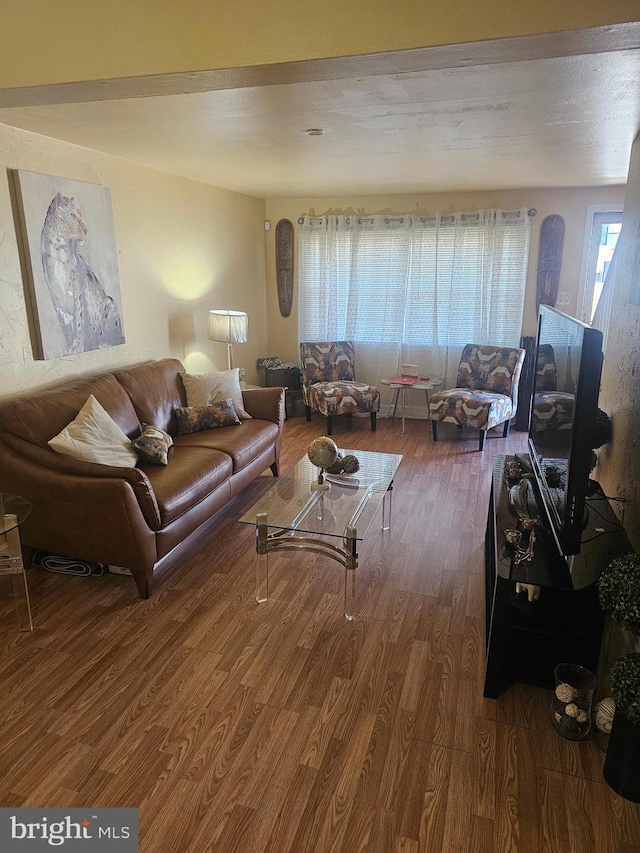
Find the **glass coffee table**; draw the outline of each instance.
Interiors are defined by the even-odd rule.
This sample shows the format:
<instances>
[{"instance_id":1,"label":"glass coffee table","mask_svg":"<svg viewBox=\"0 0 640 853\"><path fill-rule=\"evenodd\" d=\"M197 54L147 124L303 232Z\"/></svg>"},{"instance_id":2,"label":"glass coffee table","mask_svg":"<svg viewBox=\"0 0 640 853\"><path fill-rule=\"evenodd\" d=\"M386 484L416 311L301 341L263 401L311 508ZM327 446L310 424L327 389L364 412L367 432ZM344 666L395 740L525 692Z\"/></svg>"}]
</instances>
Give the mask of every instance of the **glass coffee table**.
<instances>
[{"instance_id":1,"label":"glass coffee table","mask_svg":"<svg viewBox=\"0 0 640 853\"><path fill-rule=\"evenodd\" d=\"M256 598L259 603L268 599L268 559L270 553L281 550L302 550L322 554L344 566L344 610L346 619L353 620L353 603L355 592L355 575L358 562L357 543L364 538L378 509L382 503L382 530L390 530L393 479L403 455L360 451L341 450L342 455L353 454L359 459L360 470L352 475L324 475L331 488L324 491L311 489L318 478L318 470L305 455L290 472L280 478L240 519L241 523L254 525L256 529Z\"/></svg>"}]
</instances>

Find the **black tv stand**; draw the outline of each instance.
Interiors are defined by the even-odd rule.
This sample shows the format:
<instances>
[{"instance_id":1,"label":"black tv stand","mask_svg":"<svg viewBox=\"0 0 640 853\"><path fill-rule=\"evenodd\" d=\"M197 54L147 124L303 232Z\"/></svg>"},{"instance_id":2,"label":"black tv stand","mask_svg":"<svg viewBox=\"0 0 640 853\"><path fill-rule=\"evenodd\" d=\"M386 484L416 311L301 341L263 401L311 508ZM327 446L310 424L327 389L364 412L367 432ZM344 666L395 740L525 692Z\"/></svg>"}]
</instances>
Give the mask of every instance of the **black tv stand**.
<instances>
[{"instance_id":1,"label":"black tv stand","mask_svg":"<svg viewBox=\"0 0 640 853\"><path fill-rule=\"evenodd\" d=\"M517 459L512 456L495 456L493 462L493 475L485 543L486 662L484 697L497 698L515 681L551 687L555 665L565 662L576 663L596 672L602 636L603 614L599 605L596 583L600 570L616 556L630 552L628 540L600 487L587 501L594 502L583 536L580 554L570 557L562 555L552 534L538 523L535 527L535 540L531 560L516 556L516 547L507 541L505 530L523 528L509 501L508 465L517 461L525 474L532 470L527 455L521 454ZM517 585L526 585L520 592L516 592ZM539 518L544 519L544 513L539 506ZM542 499L534 486L537 502Z\"/></svg>"}]
</instances>

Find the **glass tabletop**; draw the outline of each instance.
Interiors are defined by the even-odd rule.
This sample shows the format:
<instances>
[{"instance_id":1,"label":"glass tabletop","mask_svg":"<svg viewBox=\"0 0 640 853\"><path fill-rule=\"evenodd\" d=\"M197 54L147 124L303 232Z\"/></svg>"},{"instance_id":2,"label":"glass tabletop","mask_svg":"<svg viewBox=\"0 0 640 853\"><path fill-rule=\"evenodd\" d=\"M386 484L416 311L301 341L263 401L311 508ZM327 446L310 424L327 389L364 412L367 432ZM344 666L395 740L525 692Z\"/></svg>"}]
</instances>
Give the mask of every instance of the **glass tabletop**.
<instances>
[{"instance_id":1,"label":"glass tabletop","mask_svg":"<svg viewBox=\"0 0 640 853\"><path fill-rule=\"evenodd\" d=\"M359 458L360 470L352 475L324 475L331 488L325 491L314 491L311 485L317 481L319 470L310 461L306 455L300 459L292 471L279 478L269 491L244 513L239 522L255 525L257 513L267 513L267 527L304 533L319 534L343 538L347 526L356 527L356 539L363 539L376 512L387 492L403 455L340 449L341 455L352 454Z\"/></svg>"},{"instance_id":2,"label":"glass tabletop","mask_svg":"<svg viewBox=\"0 0 640 853\"><path fill-rule=\"evenodd\" d=\"M0 492L0 535L4 534L18 526L30 515L32 508L31 503L23 497L7 493Z\"/></svg>"},{"instance_id":3,"label":"glass tabletop","mask_svg":"<svg viewBox=\"0 0 640 853\"><path fill-rule=\"evenodd\" d=\"M391 378L386 378L379 381L383 385L389 386L394 389L400 389L405 388L419 390L430 390L441 385L443 380L439 378L422 378L415 382L409 384L405 383L399 383L393 382Z\"/></svg>"}]
</instances>

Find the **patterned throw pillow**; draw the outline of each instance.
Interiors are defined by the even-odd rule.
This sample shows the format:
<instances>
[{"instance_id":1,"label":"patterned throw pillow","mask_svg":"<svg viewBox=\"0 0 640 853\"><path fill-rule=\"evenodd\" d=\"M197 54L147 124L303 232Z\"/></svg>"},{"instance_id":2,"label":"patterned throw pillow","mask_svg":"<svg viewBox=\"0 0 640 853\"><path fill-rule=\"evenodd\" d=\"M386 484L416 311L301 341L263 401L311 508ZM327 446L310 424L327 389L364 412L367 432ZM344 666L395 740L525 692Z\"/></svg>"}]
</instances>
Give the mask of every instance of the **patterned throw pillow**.
<instances>
[{"instance_id":1,"label":"patterned throw pillow","mask_svg":"<svg viewBox=\"0 0 640 853\"><path fill-rule=\"evenodd\" d=\"M178 434L183 435L214 428L241 424L234 407L233 402L230 398L218 402L214 404L189 407L180 407L175 409L178 425Z\"/></svg>"},{"instance_id":2,"label":"patterned throw pillow","mask_svg":"<svg viewBox=\"0 0 640 853\"><path fill-rule=\"evenodd\" d=\"M168 465L168 450L173 444L173 439L168 433L161 429L152 425L143 424L143 430L140 436L132 441L131 444L138 456L139 461L162 465Z\"/></svg>"}]
</instances>

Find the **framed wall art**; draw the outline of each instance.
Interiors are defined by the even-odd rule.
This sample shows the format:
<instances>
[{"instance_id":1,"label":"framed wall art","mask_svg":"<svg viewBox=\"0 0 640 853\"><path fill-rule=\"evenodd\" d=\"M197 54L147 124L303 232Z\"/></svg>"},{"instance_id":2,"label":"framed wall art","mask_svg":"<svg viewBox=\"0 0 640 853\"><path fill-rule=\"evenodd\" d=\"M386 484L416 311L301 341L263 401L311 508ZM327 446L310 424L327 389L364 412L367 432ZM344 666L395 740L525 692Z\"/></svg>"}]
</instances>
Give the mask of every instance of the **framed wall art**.
<instances>
[{"instance_id":1,"label":"framed wall art","mask_svg":"<svg viewBox=\"0 0 640 853\"><path fill-rule=\"evenodd\" d=\"M103 186L15 169L12 174L17 216L17 224L22 251L21 258L35 359L52 359L125 343L121 299L110 190Z\"/></svg>"}]
</instances>

